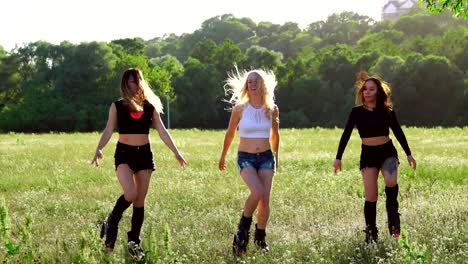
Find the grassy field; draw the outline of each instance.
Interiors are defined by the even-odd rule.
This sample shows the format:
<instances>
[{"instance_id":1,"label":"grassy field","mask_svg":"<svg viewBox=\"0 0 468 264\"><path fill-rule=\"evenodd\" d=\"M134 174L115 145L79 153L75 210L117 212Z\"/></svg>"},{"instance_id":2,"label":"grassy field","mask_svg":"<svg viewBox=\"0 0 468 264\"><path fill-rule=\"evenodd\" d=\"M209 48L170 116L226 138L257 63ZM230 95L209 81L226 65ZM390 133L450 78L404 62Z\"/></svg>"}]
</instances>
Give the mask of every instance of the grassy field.
<instances>
[{"instance_id":1,"label":"grassy field","mask_svg":"<svg viewBox=\"0 0 468 264\"><path fill-rule=\"evenodd\" d=\"M401 158L400 175L400 203L403 234L399 240L390 238L386 227L385 198L383 179L379 179L378 225L382 239L376 244L364 245L363 190L358 164L361 143L355 130L343 157L343 172L334 176L331 165L334 159L341 130L327 129L281 130L280 170L275 176L271 202L271 213L267 238L272 250L268 255L261 254L250 244L248 255L241 259L235 259L231 253L231 241L248 191L236 170L235 160L237 141L233 143L228 156L228 171L220 172L217 166L225 131L172 130L171 134L189 163L188 167L181 169L173 156L153 131L153 149L157 169L152 179L145 210L146 217L142 232L142 244L147 253L149 263L412 263L468 263L468 127L447 129L406 128L405 131L418 165L416 172L410 169L405 158ZM131 263L126 248L126 233L130 226L131 210L126 211L122 219L115 251L112 255L104 253L103 242L98 238L99 230L96 226L112 208L115 201L122 193L113 169L113 156L117 134L105 148L101 168L91 167L90 162L100 135L96 133L77 134L2 134L0 138L0 263L26 263L30 262L51 263ZM400 156L404 154L400 145L396 143Z\"/></svg>"}]
</instances>

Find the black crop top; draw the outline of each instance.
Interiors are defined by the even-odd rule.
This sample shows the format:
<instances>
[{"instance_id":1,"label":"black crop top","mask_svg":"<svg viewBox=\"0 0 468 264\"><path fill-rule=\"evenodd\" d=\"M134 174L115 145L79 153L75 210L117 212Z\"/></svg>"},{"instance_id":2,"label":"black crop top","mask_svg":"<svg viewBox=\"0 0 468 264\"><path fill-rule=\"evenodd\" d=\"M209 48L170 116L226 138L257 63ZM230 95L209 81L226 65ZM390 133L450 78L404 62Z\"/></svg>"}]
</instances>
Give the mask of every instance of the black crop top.
<instances>
[{"instance_id":1,"label":"black crop top","mask_svg":"<svg viewBox=\"0 0 468 264\"><path fill-rule=\"evenodd\" d=\"M128 107L124 105L123 99L114 102L117 112L117 116L118 130L119 134L149 134L150 127L152 123L152 119L154 110L154 107L148 101L144 101L143 109L143 113L140 117L136 118L131 116L131 113ZM138 113L133 113L136 114L138 117Z\"/></svg>"},{"instance_id":2,"label":"black crop top","mask_svg":"<svg viewBox=\"0 0 468 264\"><path fill-rule=\"evenodd\" d=\"M360 137L363 138L383 136L389 136L389 128L391 128L395 136L407 155L412 155L405 136L397 119L395 112L392 109L389 113L377 110L371 111L366 109L361 105L353 108L349 116L339 144L338 151L335 159L341 159L354 127L355 126L357 127Z\"/></svg>"}]
</instances>

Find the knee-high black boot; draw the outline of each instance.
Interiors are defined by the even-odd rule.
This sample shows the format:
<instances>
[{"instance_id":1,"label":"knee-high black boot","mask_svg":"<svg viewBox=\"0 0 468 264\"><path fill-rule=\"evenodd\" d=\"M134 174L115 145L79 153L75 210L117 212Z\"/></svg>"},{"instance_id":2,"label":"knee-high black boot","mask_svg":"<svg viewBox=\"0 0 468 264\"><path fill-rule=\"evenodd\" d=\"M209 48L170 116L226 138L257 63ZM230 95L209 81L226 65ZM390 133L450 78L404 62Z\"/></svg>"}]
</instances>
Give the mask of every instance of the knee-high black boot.
<instances>
[{"instance_id":1,"label":"knee-high black boot","mask_svg":"<svg viewBox=\"0 0 468 264\"><path fill-rule=\"evenodd\" d=\"M239 223L237 232L234 236L233 243L233 253L238 256L242 256L246 252L249 241L250 229L252 221L252 217L245 217L243 214L242 216Z\"/></svg>"},{"instance_id":2,"label":"knee-high black boot","mask_svg":"<svg viewBox=\"0 0 468 264\"><path fill-rule=\"evenodd\" d=\"M122 194L118 199L112 211L109 215L106 220L102 225L100 237L106 236L105 243L106 247L113 249L117 238L118 232L118 225L121 219L123 213L132 203L126 200Z\"/></svg>"},{"instance_id":3,"label":"knee-high black boot","mask_svg":"<svg viewBox=\"0 0 468 264\"><path fill-rule=\"evenodd\" d=\"M387 198L386 201L386 205L388 220L388 226L390 234L395 237L399 237L400 233L400 215L398 211L399 207L399 204L397 199L398 195L399 188L398 184L393 187L386 187L385 190Z\"/></svg>"},{"instance_id":4,"label":"knee-high black boot","mask_svg":"<svg viewBox=\"0 0 468 264\"><path fill-rule=\"evenodd\" d=\"M366 243L369 243L373 241L377 241L378 237L378 230L376 224L376 208L377 202L373 202L365 201L364 210L365 219L366 223L366 227L365 231L366 235Z\"/></svg>"},{"instance_id":5,"label":"knee-high black boot","mask_svg":"<svg viewBox=\"0 0 468 264\"><path fill-rule=\"evenodd\" d=\"M140 244L140 236L141 230L144 220L144 207L133 207L133 213L131 223L131 230L127 233L129 242L132 241L136 243L136 244Z\"/></svg>"},{"instance_id":6,"label":"knee-high black boot","mask_svg":"<svg viewBox=\"0 0 468 264\"><path fill-rule=\"evenodd\" d=\"M133 212L131 224L131 230L127 233L128 237L128 248L129 252L133 259L139 261L146 257L142 248L141 249L140 241L141 243L140 237L141 229L143 224L144 218L144 207L137 207L133 206Z\"/></svg>"},{"instance_id":7,"label":"knee-high black boot","mask_svg":"<svg viewBox=\"0 0 468 264\"><path fill-rule=\"evenodd\" d=\"M270 249L269 246L265 240L266 234L266 230L264 229L259 229L256 223L255 227L254 240L255 245L263 252L269 252Z\"/></svg>"}]
</instances>

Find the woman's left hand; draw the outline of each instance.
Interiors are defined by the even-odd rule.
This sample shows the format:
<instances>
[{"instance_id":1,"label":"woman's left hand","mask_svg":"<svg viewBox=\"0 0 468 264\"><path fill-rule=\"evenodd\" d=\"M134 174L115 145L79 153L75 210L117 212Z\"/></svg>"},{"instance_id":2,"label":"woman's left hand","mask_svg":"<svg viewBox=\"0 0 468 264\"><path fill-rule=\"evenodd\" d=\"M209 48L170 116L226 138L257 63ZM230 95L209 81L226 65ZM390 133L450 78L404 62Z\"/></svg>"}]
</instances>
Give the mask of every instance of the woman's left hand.
<instances>
[{"instance_id":1,"label":"woman's left hand","mask_svg":"<svg viewBox=\"0 0 468 264\"><path fill-rule=\"evenodd\" d=\"M187 163L185 159L184 158L181 153L176 153L176 155L175 156L179 163L181 167L186 167L184 166L188 164Z\"/></svg>"},{"instance_id":2,"label":"woman's left hand","mask_svg":"<svg viewBox=\"0 0 468 264\"><path fill-rule=\"evenodd\" d=\"M91 164L94 164L97 168L99 165L99 160L102 159L102 150L98 149L97 149L93 158L91 162Z\"/></svg>"},{"instance_id":3,"label":"woman's left hand","mask_svg":"<svg viewBox=\"0 0 468 264\"><path fill-rule=\"evenodd\" d=\"M411 168L412 167L414 169L416 169L416 160L411 156L413 155L408 155L407 158L408 161Z\"/></svg>"}]
</instances>

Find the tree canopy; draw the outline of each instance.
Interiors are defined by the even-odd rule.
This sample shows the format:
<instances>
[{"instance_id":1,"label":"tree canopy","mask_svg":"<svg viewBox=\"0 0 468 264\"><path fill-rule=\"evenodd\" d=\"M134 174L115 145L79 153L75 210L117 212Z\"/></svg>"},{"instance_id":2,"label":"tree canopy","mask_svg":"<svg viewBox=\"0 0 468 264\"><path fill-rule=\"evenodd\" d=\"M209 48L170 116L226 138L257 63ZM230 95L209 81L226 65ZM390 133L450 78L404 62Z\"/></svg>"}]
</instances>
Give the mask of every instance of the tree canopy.
<instances>
[{"instance_id":1,"label":"tree canopy","mask_svg":"<svg viewBox=\"0 0 468 264\"><path fill-rule=\"evenodd\" d=\"M457 16L460 16L466 18L464 19L468 19L468 1L466 0L419 0L425 3L427 8L431 11L436 13L440 13L444 11L446 9L448 9L452 12Z\"/></svg>"},{"instance_id":2,"label":"tree canopy","mask_svg":"<svg viewBox=\"0 0 468 264\"><path fill-rule=\"evenodd\" d=\"M274 71L278 81L275 94L280 111L282 127L342 126L354 102L356 73L364 69L387 80L393 89L392 98L401 123L405 125L428 126L468 126L468 48L468 21L447 12L436 15L421 9L416 9L396 19L379 21L351 12L333 14L323 21L312 22L303 30L294 22L279 24L263 21L256 23L249 18L238 18L230 14L208 18L195 32L179 35L169 34L146 41L140 38L117 39L109 42L87 42L76 44L65 41L57 45L42 41L25 44L9 52L0 47L0 132L14 131L33 132L62 131L95 131L104 128L110 104L119 97L119 85L122 72L131 66L140 68L154 91L166 105L170 104L171 126L181 128L226 128L229 119L223 86L228 73L234 70L234 64L243 69L266 68Z\"/></svg>"}]
</instances>

